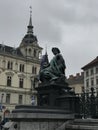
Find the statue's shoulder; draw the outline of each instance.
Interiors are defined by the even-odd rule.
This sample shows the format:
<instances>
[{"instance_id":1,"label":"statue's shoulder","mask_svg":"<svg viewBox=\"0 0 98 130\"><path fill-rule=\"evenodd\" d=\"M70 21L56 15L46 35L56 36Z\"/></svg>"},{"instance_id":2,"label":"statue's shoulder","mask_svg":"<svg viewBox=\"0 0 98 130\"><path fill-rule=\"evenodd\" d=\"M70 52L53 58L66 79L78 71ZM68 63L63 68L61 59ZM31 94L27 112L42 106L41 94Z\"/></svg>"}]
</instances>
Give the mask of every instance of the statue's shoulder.
<instances>
[{"instance_id":1,"label":"statue's shoulder","mask_svg":"<svg viewBox=\"0 0 98 130\"><path fill-rule=\"evenodd\" d=\"M64 59L62 55L61 54L57 54L56 57L57 61L62 62L64 62Z\"/></svg>"}]
</instances>

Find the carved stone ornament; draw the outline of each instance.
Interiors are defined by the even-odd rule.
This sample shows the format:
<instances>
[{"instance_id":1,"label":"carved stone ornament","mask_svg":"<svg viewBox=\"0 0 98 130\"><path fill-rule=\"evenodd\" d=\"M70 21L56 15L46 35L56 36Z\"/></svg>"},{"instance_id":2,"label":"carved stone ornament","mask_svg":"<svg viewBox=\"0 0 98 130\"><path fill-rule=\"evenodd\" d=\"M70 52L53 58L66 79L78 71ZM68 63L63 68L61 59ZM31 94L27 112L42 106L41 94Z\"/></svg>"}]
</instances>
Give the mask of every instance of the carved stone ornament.
<instances>
[{"instance_id":1,"label":"carved stone ornament","mask_svg":"<svg viewBox=\"0 0 98 130\"><path fill-rule=\"evenodd\" d=\"M25 75L21 73L22 74L18 74L18 77L23 78L27 77Z\"/></svg>"},{"instance_id":2,"label":"carved stone ornament","mask_svg":"<svg viewBox=\"0 0 98 130\"><path fill-rule=\"evenodd\" d=\"M15 75L14 74L14 72L13 72L9 71L11 72L6 72L6 75L11 76Z\"/></svg>"}]
</instances>

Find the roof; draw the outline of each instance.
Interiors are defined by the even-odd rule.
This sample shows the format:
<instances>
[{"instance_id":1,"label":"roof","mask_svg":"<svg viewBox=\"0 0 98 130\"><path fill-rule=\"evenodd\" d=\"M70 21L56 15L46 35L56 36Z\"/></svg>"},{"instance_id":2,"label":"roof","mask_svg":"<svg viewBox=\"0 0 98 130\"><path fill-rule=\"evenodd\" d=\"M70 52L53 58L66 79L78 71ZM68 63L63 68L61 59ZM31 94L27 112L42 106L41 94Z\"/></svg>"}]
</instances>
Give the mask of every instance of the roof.
<instances>
[{"instance_id":1,"label":"roof","mask_svg":"<svg viewBox=\"0 0 98 130\"><path fill-rule=\"evenodd\" d=\"M83 84L84 82L84 74L82 73L81 75L77 75L75 76L71 75L67 80L68 84L70 85L79 84Z\"/></svg>"},{"instance_id":2,"label":"roof","mask_svg":"<svg viewBox=\"0 0 98 130\"><path fill-rule=\"evenodd\" d=\"M11 47L6 45L0 44L0 53L8 54L9 55L13 55L21 57L23 57L23 56L19 48L17 48Z\"/></svg>"},{"instance_id":3,"label":"roof","mask_svg":"<svg viewBox=\"0 0 98 130\"><path fill-rule=\"evenodd\" d=\"M37 38L33 33L32 19L31 15L30 17L29 24L27 27L27 33L22 40L21 44L19 45L22 46L27 45L31 45L36 43L36 45L38 45L37 41L38 42Z\"/></svg>"},{"instance_id":4,"label":"roof","mask_svg":"<svg viewBox=\"0 0 98 130\"><path fill-rule=\"evenodd\" d=\"M98 64L98 55L96 58L89 63L80 69L86 70L84 69L86 69L90 68L94 66L97 66Z\"/></svg>"},{"instance_id":5,"label":"roof","mask_svg":"<svg viewBox=\"0 0 98 130\"><path fill-rule=\"evenodd\" d=\"M23 39L22 42L22 44L27 45L34 43L32 42L37 42L37 37L32 34L26 34Z\"/></svg>"},{"instance_id":6,"label":"roof","mask_svg":"<svg viewBox=\"0 0 98 130\"><path fill-rule=\"evenodd\" d=\"M27 61L34 62L39 64L40 60L39 62L39 59L34 59L26 57L25 58L21 52L19 47L17 48L12 47L0 44L0 55L2 55L16 58L21 59L23 59Z\"/></svg>"}]
</instances>

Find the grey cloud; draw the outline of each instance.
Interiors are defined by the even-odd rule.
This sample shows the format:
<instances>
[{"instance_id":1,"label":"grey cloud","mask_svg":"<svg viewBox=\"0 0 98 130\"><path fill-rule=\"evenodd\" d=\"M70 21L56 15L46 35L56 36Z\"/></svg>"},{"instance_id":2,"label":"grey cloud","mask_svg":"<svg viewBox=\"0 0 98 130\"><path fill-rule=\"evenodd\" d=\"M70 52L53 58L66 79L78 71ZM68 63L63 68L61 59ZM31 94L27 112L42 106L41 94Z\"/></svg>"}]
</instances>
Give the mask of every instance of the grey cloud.
<instances>
[{"instance_id":1,"label":"grey cloud","mask_svg":"<svg viewBox=\"0 0 98 130\"><path fill-rule=\"evenodd\" d=\"M41 40L46 41L52 43L53 42L57 43L61 41L62 37L62 35L61 28L59 26L52 24L48 21L47 21L40 23L39 27L38 28L38 30L36 26L36 33L38 36L40 41Z\"/></svg>"},{"instance_id":2,"label":"grey cloud","mask_svg":"<svg viewBox=\"0 0 98 130\"><path fill-rule=\"evenodd\" d=\"M91 24L91 23L93 24L98 22L98 16L97 11L98 13L97 5L98 7L98 2L93 2L93 0L81 0L83 1L79 0L78 1L76 0L66 0L64 1L62 0L61 4L59 0L54 2L51 0L48 2L47 2L44 0L42 1L41 1L39 5L41 6L38 6L41 11L43 12L42 17L43 19L43 14L45 18L50 17L51 19L55 19L66 24L66 23L71 24L75 23L78 24Z\"/></svg>"},{"instance_id":3,"label":"grey cloud","mask_svg":"<svg viewBox=\"0 0 98 130\"><path fill-rule=\"evenodd\" d=\"M47 44L49 53L49 57L51 60L52 56L51 50L52 46L57 46L60 48L63 55L65 59L67 66L67 74L72 74L72 73L80 71L82 69L80 69L83 65L91 60L96 57L98 50L97 48L98 40L97 36L98 32L98 0L20 0L1 0L0 3L0 42L5 41L5 44L8 44L13 46L16 45L16 47L19 45L23 37L26 33L29 20L29 6L32 5L32 19L34 27L34 34L38 36L39 44L44 48L46 43Z\"/></svg>"}]
</instances>

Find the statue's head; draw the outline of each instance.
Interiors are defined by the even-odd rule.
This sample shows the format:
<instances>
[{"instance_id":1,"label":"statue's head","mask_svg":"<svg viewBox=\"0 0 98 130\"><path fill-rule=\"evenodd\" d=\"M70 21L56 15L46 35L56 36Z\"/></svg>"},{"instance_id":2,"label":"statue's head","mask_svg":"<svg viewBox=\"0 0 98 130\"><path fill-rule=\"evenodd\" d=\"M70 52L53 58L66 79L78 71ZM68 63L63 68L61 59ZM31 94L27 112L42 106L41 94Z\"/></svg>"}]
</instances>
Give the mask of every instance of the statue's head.
<instances>
[{"instance_id":1,"label":"statue's head","mask_svg":"<svg viewBox=\"0 0 98 130\"><path fill-rule=\"evenodd\" d=\"M60 50L58 48L54 47L53 49L52 47L52 51L54 55L61 53L60 52Z\"/></svg>"}]
</instances>

